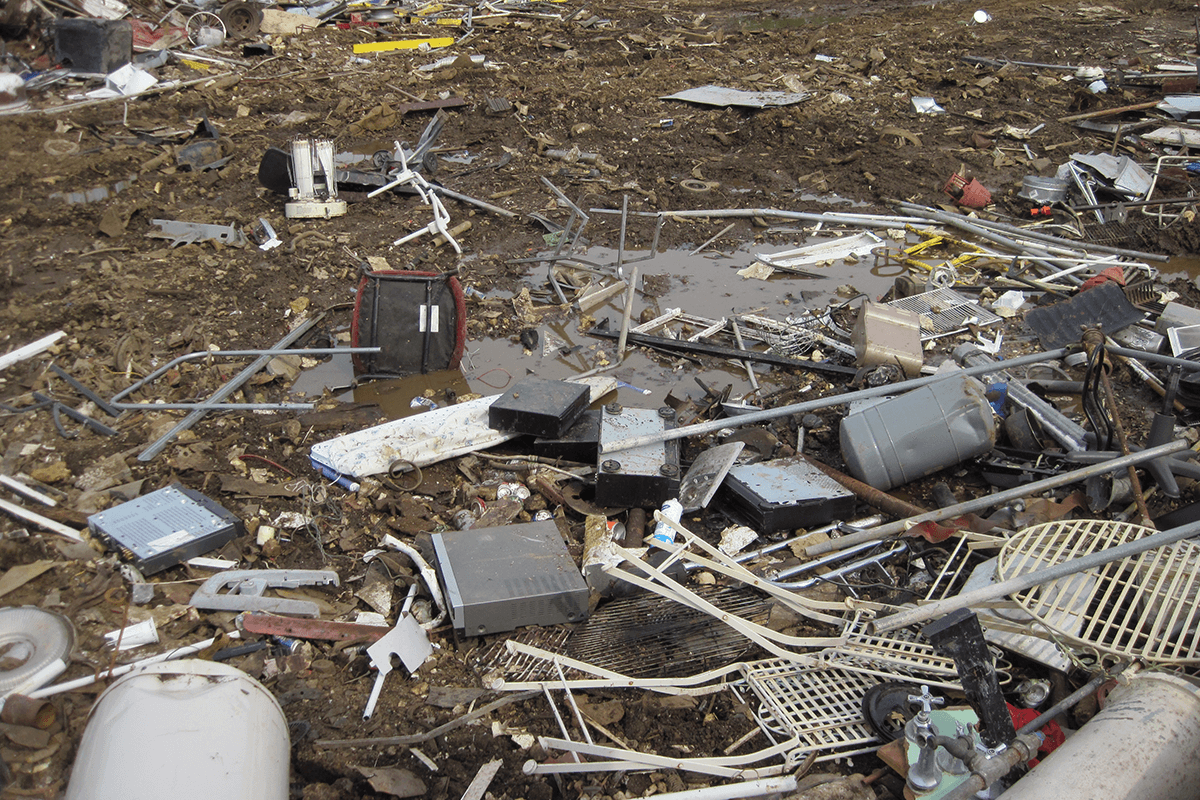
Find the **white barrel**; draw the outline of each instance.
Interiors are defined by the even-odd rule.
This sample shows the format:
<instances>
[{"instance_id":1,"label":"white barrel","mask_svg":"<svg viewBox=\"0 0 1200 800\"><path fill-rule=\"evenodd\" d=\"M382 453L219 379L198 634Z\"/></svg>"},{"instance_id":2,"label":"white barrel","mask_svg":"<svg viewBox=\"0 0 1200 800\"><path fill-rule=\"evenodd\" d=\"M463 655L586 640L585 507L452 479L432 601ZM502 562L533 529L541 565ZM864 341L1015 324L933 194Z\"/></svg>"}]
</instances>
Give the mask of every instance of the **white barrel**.
<instances>
[{"instance_id":1,"label":"white barrel","mask_svg":"<svg viewBox=\"0 0 1200 800\"><path fill-rule=\"evenodd\" d=\"M1200 688L1192 681L1168 674L1144 673L1112 690L1104 709L1001 796L1001 800L1200 800L1197 763L1200 758Z\"/></svg>"},{"instance_id":2,"label":"white barrel","mask_svg":"<svg viewBox=\"0 0 1200 800\"><path fill-rule=\"evenodd\" d=\"M989 451L995 444L996 428L992 410L986 399L984 385L973 377L952 374L946 378L870 406L843 418L840 427L841 452L850 474L873 487L885 491Z\"/></svg>"},{"instance_id":3,"label":"white barrel","mask_svg":"<svg viewBox=\"0 0 1200 800\"><path fill-rule=\"evenodd\" d=\"M220 663L191 659L157 663L123 676L101 694L92 709L74 764L64 800L284 800L288 799L290 750L287 720L277 700L260 682L234 667Z\"/></svg>"}]
</instances>

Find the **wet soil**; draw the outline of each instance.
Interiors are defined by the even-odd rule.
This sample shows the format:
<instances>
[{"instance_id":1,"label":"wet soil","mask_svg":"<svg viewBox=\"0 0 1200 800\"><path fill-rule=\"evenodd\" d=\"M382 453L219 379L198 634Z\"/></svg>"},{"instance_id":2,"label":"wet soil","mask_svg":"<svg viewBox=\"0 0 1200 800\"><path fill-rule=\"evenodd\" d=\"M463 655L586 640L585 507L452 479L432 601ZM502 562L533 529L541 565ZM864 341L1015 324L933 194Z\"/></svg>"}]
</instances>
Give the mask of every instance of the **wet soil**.
<instances>
[{"instance_id":1,"label":"wet soil","mask_svg":"<svg viewBox=\"0 0 1200 800\"><path fill-rule=\"evenodd\" d=\"M478 292L466 302L476 358L466 389L493 392L526 369L556 377L611 361L614 345L584 338L576 312L523 313L512 299L525 287L549 303L543 274L513 261L546 249L545 227L447 200L453 224L470 221L461 256L425 237L396 248L391 241L428 223L428 210L410 196L348 192L349 213L324 221L287 220L282 198L256 179L263 152L301 135L332 138L339 152L363 155L419 138L431 115L399 110L409 102L458 96L466 105L445 112L436 181L524 216L537 211L562 226L570 214L543 182L548 180L581 208L634 212L742 208L887 212L891 202L946 203L942 187L954 172L977 178L991 190L1001 213L1023 212L1015 194L1025 174L1048 175L1074 151L1109 150L1113 142L1058 121L1069 114L1157 99L1162 90L1117 86L1098 98L1062 70L972 65L962 57L1104 67L1194 58L1194 5L1173 0L1098 5L1020 0L987 3L990 22L973 23L976 6L957 3L856 2L805 6L772 2L619 3L601 0L565 22L520 18L475 32L449 50L353 56L354 43L428 35L427 27L398 24L272 38L275 56L228 67L163 66L159 79L208 80L127 104L109 102L53 113L0 117L5 162L0 217L0 352L61 329L68 335L48 355L76 379L107 398L183 352L271 347L298 321L324 314L308 344L344 344L361 266L458 272ZM46 411L0 414L0 473L31 475L63 492L56 519L81 528L87 514L116 502L106 489L137 480L147 491L175 482L206 492L256 528L286 511L302 511L316 522L264 547L245 536L221 553L252 567L337 569L344 585L323 595L331 615L365 607L356 596L365 553L387 532L407 537L442 528L470 501L466 487L507 477L482 460L427 468L416 490L379 486L357 495L321 486L307 463L307 446L379 418L325 397L322 416L211 414L148 463L135 457L182 416L165 412L106 418L118 434L104 437L65 421L66 439ZM460 796L480 766L496 757L505 762L491 790L496 798L547 798L684 788L679 772L543 780L521 774L529 754L509 734L560 735L544 698L524 701L416 747L439 767L434 773L407 747L324 749L313 740L405 735L429 730L468 710L427 704L430 686L481 687L484 672L470 657L484 645L440 629L434 658L411 680L393 672L371 722L359 718L372 678L358 650L317 643L271 675L260 655L233 662L266 680L294 723L293 796L316 800L380 797L357 767L402 767L421 777L433 799ZM4 604L41 606L71 615L80 635L71 678L109 665L100 635L119 626L129 606L118 575L3 516L0 569L51 559L57 566L3 598ZM589 702L619 699L625 714L610 729L629 744L663 753L717 753L753 725L729 698L691 707L665 706L662 697L597 693ZM804 296L806 286L780 279L743 291L731 271L697 276L683 262L659 264L637 311L660 311L673 289L722 311L770 304L779 316L837 295ZM44 748L0 745L17 778L6 796L54 796L66 783L94 690L59 697L59 720ZM746 388L723 363L665 358L637 351L628 380L652 388L652 399L621 390L626 404L662 404L668 394L704 402L693 376ZM184 606L202 572L180 567L167 571L155 602L164 642L192 642L231 627L227 616L189 614ZM247 227L262 217L279 232L284 245L270 251L150 238L156 218ZM753 90L809 92L801 104L762 110L707 108L660 98L709 83ZM242 367L225 362L188 364L165 375L137 398L175 402L204 398ZM81 404L41 357L0 373L0 400L21 408L41 389ZM195 173L176 166L176 152L205 117L217 127L226 167ZM767 232L765 220L739 220L709 248L721 259L761 244L779 249L804 238ZM577 365L551 367L522 348L518 335L527 328L555 329L582 349ZM764 396L780 404L840 390L843 382L801 372L771 375ZM664 224L659 251L687 252L710 239L730 222L715 216ZM1170 254L1195 253L1200 230L1185 224L1143 237L1138 247ZM292 378L263 374L230 400L275 403L287 399ZM619 214L592 213L587 241L610 251L618 246ZM231 475L289 489L272 497L221 488ZM485 54L489 64L419 71L445 54ZM838 464L835 427L810 436L809 450ZM633 215L625 247L645 252L654 228ZM945 115L913 114L913 96L935 97ZM1154 396L1137 386L1124 388L1130 407L1148 407ZM583 517L564 511L577 556ZM794 422L774 426L784 445L796 445ZM16 41L9 48L32 60L42 45ZM508 100L513 110L489 115L488 99ZM397 598L411 578L397 562ZM91 203L62 196L101 189ZM928 487L913 487L914 501L929 500ZM536 495L522 514L550 504ZM83 479L103 463L100 482ZM240 47L217 51L241 59Z\"/></svg>"}]
</instances>

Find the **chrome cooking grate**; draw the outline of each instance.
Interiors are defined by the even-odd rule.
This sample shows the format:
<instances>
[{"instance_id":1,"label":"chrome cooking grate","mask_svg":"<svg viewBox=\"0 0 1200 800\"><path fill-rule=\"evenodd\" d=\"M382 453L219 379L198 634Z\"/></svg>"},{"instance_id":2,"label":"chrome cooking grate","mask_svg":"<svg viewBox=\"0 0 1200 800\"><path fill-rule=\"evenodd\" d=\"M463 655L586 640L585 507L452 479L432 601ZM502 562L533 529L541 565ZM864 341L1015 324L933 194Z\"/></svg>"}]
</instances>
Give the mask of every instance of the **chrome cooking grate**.
<instances>
[{"instance_id":1,"label":"chrome cooking grate","mask_svg":"<svg viewBox=\"0 0 1200 800\"><path fill-rule=\"evenodd\" d=\"M867 634L864 625L856 621L849 631L844 643L829 647L820 652L820 658L831 666L869 674L885 680L897 680L901 676L910 678L912 682L961 691L961 686L953 660L940 655L931 644L918 640L917 633L902 629L888 635Z\"/></svg>"},{"instance_id":2,"label":"chrome cooking grate","mask_svg":"<svg viewBox=\"0 0 1200 800\"><path fill-rule=\"evenodd\" d=\"M988 326L1000 322L1001 318L963 295L948 288L940 288L889 302L887 306L915 312L921 315L921 336L923 340L964 330L968 320L973 320L978 326Z\"/></svg>"},{"instance_id":3,"label":"chrome cooking grate","mask_svg":"<svg viewBox=\"0 0 1200 800\"><path fill-rule=\"evenodd\" d=\"M530 627L521 630L512 635L499 638L472 659L473 666L481 675L499 671L507 683L549 681L560 680L554 662L519 652L509 652L505 642L511 640L536 647L554 653L563 653L571 632L563 627ZM567 677L584 677L568 668Z\"/></svg>"},{"instance_id":4,"label":"chrome cooking grate","mask_svg":"<svg viewBox=\"0 0 1200 800\"><path fill-rule=\"evenodd\" d=\"M1200 663L1200 642L1195 632L1200 620L1200 544L1188 539L1014 594L1023 609L1067 640L1100 656L1142 660L1149 663ZM1127 523L1096 521L1051 522L1029 528L1012 538L1001 551L996 577L1007 579L1151 535L1155 531Z\"/></svg>"}]
</instances>

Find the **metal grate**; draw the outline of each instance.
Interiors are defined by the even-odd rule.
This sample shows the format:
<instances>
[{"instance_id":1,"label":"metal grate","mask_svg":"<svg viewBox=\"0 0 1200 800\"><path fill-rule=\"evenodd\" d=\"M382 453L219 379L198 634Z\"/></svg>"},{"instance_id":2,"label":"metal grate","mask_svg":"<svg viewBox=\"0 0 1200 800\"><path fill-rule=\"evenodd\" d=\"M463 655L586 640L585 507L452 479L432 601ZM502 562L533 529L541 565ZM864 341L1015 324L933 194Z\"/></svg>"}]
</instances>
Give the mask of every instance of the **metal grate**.
<instances>
[{"instance_id":1,"label":"metal grate","mask_svg":"<svg viewBox=\"0 0 1200 800\"><path fill-rule=\"evenodd\" d=\"M576 630L567 645L566 655L630 677L672 678L692 675L737 661L754 646L744 635L708 614L655 594L646 593L611 601ZM700 587L696 594L724 611L755 623L764 624L769 616L770 602L757 593L743 589Z\"/></svg>"},{"instance_id":2,"label":"metal grate","mask_svg":"<svg viewBox=\"0 0 1200 800\"><path fill-rule=\"evenodd\" d=\"M889 302L887 306L915 312L921 315L921 336L923 340L954 333L964 330L969 320L980 326L988 326L1000 322L1001 318L963 295L948 288L940 288Z\"/></svg>"},{"instance_id":3,"label":"metal grate","mask_svg":"<svg viewBox=\"0 0 1200 800\"><path fill-rule=\"evenodd\" d=\"M771 738L796 738L799 743L790 755L802 757L810 752L817 752L817 762L874 751L879 740L863 719L862 700L867 690L881 682L873 676L836 666L806 667L782 660L767 660L746 665L745 673L746 685L758 701L756 718L763 732Z\"/></svg>"},{"instance_id":4,"label":"metal grate","mask_svg":"<svg viewBox=\"0 0 1200 800\"><path fill-rule=\"evenodd\" d=\"M1133 245L1142 240L1143 236L1148 234L1152 235L1157 228L1157 223L1151 219L1135 219L1135 221L1082 224L1083 237L1087 242L1095 244L1118 245Z\"/></svg>"},{"instance_id":5,"label":"metal grate","mask_svg":"<svg viewBox=\"0 0 1200 800\"><path fill-rule=\"evenodd\" d=\"M531 627L520 630L514 634L498 639L472 659L473 667L482 674L498 672L504 677L506 683L530 682L558 680L559 676L553 662L523 653L509 651L505 643L510 640L533 646L554 653L562 653L571 631L562 627ZM579 673L568 670L568 677L580 677Z\"/></svg>"},{"instance_id":6,"label":"metal grate","mask_svg":"<svg viewBox=\"0 0 1200 800\"><path fill-rule=\"evenodd\" d=\"M850 627L845 643L823 649L820 654L821 659L832 666L872 675L885 680L897 680L899 676L906 676L920 682L946 689L962 690L953 660L940 655L931 644L919 640L915 632L901 630L889 635L868 634L857 622Z\"/></svg>"},{"instance_id":7,"label":"metal grate","mask_svg":"<svg viewBox=\"0 0 1200 800\"><path fill-rule=\"evenodd\" d=\"M1017 601L1031 615L1064 638L1098 654L1155 663L1200 663L1200 646L1195 631L1200 622L1200 545L1187 539L1015 594ZM1139 539L1155 532L1129 523L1094 521L1051 522L1029 528L1010 540L1001 551L996 577L1006 579Z\"/></svg>"}]
</instances>

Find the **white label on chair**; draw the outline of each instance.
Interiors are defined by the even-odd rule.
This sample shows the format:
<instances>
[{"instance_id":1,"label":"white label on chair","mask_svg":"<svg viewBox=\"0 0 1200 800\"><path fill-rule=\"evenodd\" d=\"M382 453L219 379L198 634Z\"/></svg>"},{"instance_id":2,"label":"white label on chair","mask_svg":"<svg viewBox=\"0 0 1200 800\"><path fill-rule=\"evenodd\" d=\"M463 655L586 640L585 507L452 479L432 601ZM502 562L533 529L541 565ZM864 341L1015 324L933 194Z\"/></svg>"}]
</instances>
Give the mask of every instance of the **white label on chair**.
<instances>
[{"instance_id":1,"label":"white label on chair","mask_svg":"<svg viewBox=\"0 0 1200 800\"><path fill-rule=\"evenodd\" d=\"M432 333L439 333L439 306L434 305L432 306L421 305L419 308L419 332L426 332L426 319L428 314L430 318L430 323L429 328Z\"/></svg>"}]
</instances>

